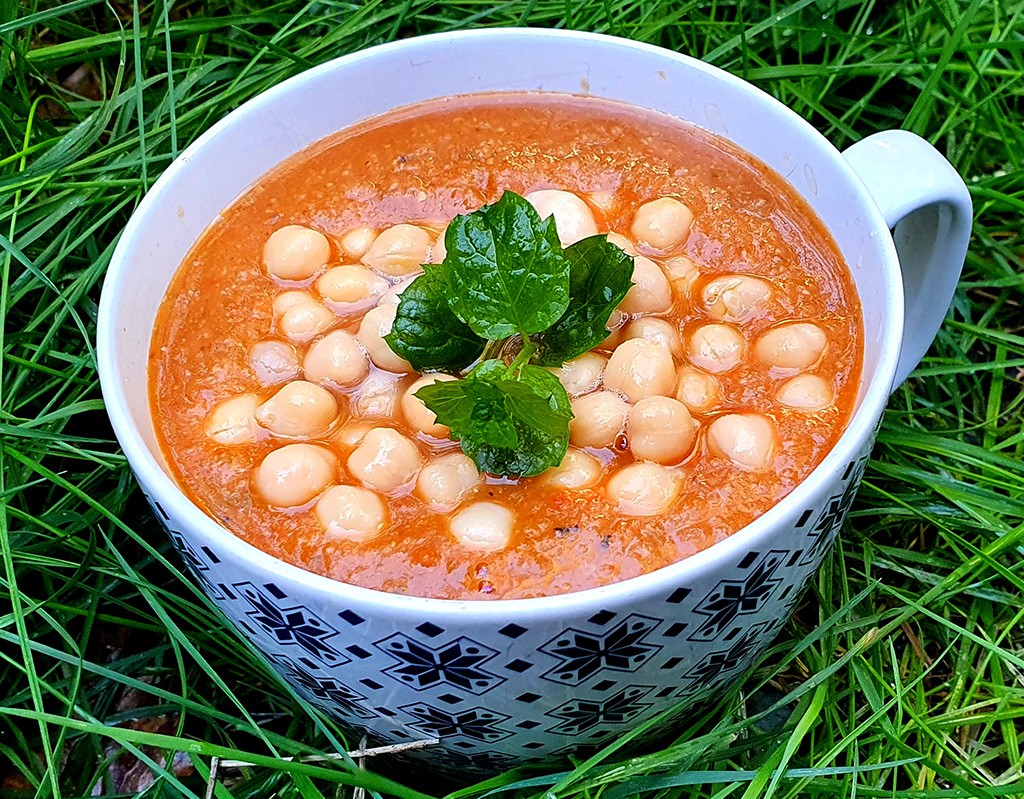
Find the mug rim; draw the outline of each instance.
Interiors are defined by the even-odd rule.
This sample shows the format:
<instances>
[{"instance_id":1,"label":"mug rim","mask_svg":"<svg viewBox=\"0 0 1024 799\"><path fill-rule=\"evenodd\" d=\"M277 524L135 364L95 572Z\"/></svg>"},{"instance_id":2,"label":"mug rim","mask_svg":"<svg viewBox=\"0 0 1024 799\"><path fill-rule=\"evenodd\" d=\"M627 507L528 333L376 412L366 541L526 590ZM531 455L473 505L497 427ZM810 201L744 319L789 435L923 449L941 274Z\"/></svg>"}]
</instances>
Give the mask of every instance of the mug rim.
<instances>
[{"instance_id":1,"label":"mug rim","mask_svg":"<svg viewBox=\"0 0 1024 799\"><path fill-rule=\"evenodd\" d=\"M512 27L435 33L369 47L310 68L267 89L221 118L177 156L151 187L132 214L111 257L102 288L97 321L97 367L105 406L116 436L138 483L181 526L222 547L221 559L240 559L271 579L304 582L306 589L337 600L372 605L400 616L430 610L440 613L457 612L466 621L494 621L510 614L547 615L595 605L612 605L664 590L672 591L693 576L756 546L798 508L808 504L825 483L855 457L884 411L895 375L903 332L904 294L896 248L879 209L856 172L822 133L783 103L747 81L727 71L672 50L611 35L577 31ZM350 64L421 45L476 39L505 40L575 40L606 48L620 47L643 52L733 85L807 136L831 161L836 162L851 186L866 200L870 231L885 231L885 236L871 236L879 253L887 307L882 310L888 328L880 343L879 360L861 400L841 436L819 464L784 497L758 517L723 540L678 561L646 573L609 584L567 593L515 599L448 599L398 594L354 585L312 572L273 556L235 534L198 508L162 467L142 438L120 388L123 377L116 358L117 331L112 321L118 313L121 288L132 266L126 255L130 243L176 173L186 168L193 154L227 130L243 123L247 114L291 92L310 78L345 68Z\"/></svg>"}]
</instances>

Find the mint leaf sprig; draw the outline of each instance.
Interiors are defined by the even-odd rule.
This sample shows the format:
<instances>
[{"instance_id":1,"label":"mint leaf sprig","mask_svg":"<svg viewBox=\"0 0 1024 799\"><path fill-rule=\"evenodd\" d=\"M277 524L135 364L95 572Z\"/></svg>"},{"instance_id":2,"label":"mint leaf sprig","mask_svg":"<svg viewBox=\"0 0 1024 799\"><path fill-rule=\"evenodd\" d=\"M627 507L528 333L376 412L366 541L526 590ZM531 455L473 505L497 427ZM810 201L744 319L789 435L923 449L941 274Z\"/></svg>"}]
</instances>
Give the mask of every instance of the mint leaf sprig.
<instances>
[{"instance_id":1,"label":"mint leaf sprig","mask_svg":"<svg viewBox=\"0 0 1024 799\"><path fill-rule=\"evenodd\" d=\"M507 190L497 202L453 219L445 235L447 254L444 263L424 266L424 272L402 294L391 333L385 337L390 347L418 370L441 370L455 375L477 362L462 379L428 385L416 393L481 471L509 477L533 476L561 463L569 444L570 400L559 380L542 366L557 366L594 348L607 337L606 322L632 285L633 259L602 236L588 237L563 250L558 239L553 216L542 220L527 199ZM502 342L517 336L521 349L511 362L480 356L503 349Z\"/></svg>"}]
</instances>

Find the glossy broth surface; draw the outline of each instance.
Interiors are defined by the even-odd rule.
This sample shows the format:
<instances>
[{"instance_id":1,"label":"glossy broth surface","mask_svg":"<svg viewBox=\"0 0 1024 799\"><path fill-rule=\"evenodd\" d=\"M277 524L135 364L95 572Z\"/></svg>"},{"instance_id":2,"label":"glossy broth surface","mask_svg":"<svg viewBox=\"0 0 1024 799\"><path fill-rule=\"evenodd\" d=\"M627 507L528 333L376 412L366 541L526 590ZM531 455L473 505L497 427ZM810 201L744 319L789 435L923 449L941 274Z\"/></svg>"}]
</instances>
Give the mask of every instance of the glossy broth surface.
<instances>
[{"instance_id":1,"label":"glossy broth surface","mask_svg":"<svg viewBox=\"0 0 1024 799\"><path fill-rule=\"evenodd\" d=\"M739 530L784 497L818 464L840 436L855 403L862 358L861 312L851 278L832 238L805 202L778 175L729 143L688 123L609 101L564 95L498 94L442 99L394 112L329 137L283 163L248 190L212 224L186 258L165 299L152 340L150 385L153 414L173 475L195 503L239 536L274 556L312 571L364 587L420 596L481 599L534 597L580 590L640 575L694 554ZM749 350L763 332L788 321L811 321L828 335L828 352L812 370L829 384L835 399L821 410L803 411L778 402L780 377L751 358L715 376L722 396L712 409L692 413L699 426L692 452L678 467L682 488L670 511L654 516L622 516L608 499L605 484L618 467L634 460L621 446L588 451L606 467L601 482L588 489L567 492L537 479L486 478L469 496L513 508L516 521L510 546L497 553L466 549L453 540L447 515L427 512L413 492L387 498L389 520L385 533L365 544L325 537L310 504L285 511L269 507L253 488L253 469L282 441L266 435L243 447L217 445L203 430L216 404L238 394L255 393L262 400L276 393L255 376L248 357L253 343L276 336L273 302L287 287L269 277L261 262L264 243L282 225L303 225L328 235L335 263L347 263L338 243L345 232L362 225L378 230L410 221L437 234L453 216L496 200L505 189L524 194L540 189L566 189L588 202L601 232L629 234L635 209L656 197L675 196L693 211L694 222L682 252L696 264L699 273L678 286L666 318L686 343L697 328L714 320L700 301L702 287L718 276L740 274L761 277L773 287L766 312L739 325ZM761 414L773 423L779 443L769 469L750 472L708 450L707 428L718 415L737 412ZM317 441L338 454L345 483L345 460L359 425L389 426L419 442L426 457L457 450L457 444L419 438L398 409L383 418L361 418L363 388L337 393L341 411L338 421ZM393 375L371 366L368 382L378 381L398 395L420 375ZM359 317L344 317L333 328L356 331ZM675 365L689 365L684 352Z\"/></svg>"}]
</instances>

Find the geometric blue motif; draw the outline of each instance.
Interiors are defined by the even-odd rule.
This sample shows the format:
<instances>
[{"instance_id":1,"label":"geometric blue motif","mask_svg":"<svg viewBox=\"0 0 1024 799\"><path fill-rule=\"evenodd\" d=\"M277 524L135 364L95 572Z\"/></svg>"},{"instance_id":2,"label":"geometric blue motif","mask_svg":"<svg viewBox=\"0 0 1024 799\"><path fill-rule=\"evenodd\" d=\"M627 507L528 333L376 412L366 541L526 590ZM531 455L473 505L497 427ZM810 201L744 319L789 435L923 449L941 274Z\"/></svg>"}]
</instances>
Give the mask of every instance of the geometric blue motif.
<instances>
[{"instance_id":1,"label":"geometric blue motif","mask_svg":"<svg viewBox=\"0 0 1024 799\"><path fill-rule=\"evenodd\" d=\"M177 534L171 533L171 537L178 549L182 558L189 567L194 571L204 571L209 570L209 565L202 560L188 541L182 536Z\"/></svg>"},{"instance_id":2,"label":"geometric blue motif","mask_svg":"<svg viewBox=\"0 0 1024 799\"><path fill-rule=\"evenodd\" d=\"M210 565L203 560L183 535L168 531L172 540L193 576L205 589L209 597L222 602L225 598L220 588L212 581L207 573L210 569ZM215 555L207 550L216 562L220 562Z\"/></svg>"},{"instance_id":3,"label":"geometric blue motif","mask_svg":"<svg viewBox=\"0 0 1024 799\"><path fill-rule=\"evenodd\" d=\"M818 560L839 531L840 527L855 499L867 461L865 456L850 471L849 478L842 493L829 498L822 513L808 534L812 540L800 565L806 565Z\"/></svg>"},{"instance_id":4,"label":"geometric blue motif","mask_svg":"<svg viewBox=\"0 0 1024 799\"><path fill-rule=\"evenodd\" d=\"M603 669L631 672L636 670L661 650L662 646L643 642L645 637L661 624L659 620L640 615L632 615L604 634L591 633L572 628L566 630L546 643L539 650L562 661L543 675L544 679L568 685L577 685Z\"/></svg>"},{"instance_id":5,"label":"geometric blue motif","mask_svg":"<svg viewBox=\"0 0 1024 799\"><path fill-rule=\"evenodd\" d=\"M373 644L397 662L383 670L391 677L420 691L441 684L447 684L475 694L481 694L506 681L480 667L497 655L497 651L464 637L459 638L434 648L403 633L397 633Z\"/></svg>"},{"instance_id":6,"label":"geometric blue motif","mask_svg":"<svg viewBox=\"0 0 1024 799\"><path fill-rule=\"evenodd\" d=\"M750 628L743 633L727 648L712 653L693 667L683 675L684 687L676 694L685 695L728 681L734 671L744 665L747 658L765 642L767 622Z\"/></svg>"},{"instance_id":7,"label":"geometric blue motif","mask_svg":"<svg viewBox=\"0 0 1024 799\"><path fill-rule=\"evenodd\" d=\"M545 715L561 719L561 722L549 728L551 732L566 735L575 735L586 731L600 724L623 724L652 705L638 701L653 690L653 686L628 686L603 702L581 699L573 699Z\"/></svg>"},{"instance_id":8,"label":"geometric blue motif","mask_svg":"<svg viewBox=\"0 0 1024 799\"><path fill-rule=\"evenodd\" d=\"M477 707L466 710L451 712L422 703L416 703L398 708L417 719L412 726L438 738L445 738L453 736L464 736L479 741L490 743L510 737L513 733L499 727L500 723L512 717L488 709Z\"/></svg>"},{"instance_id":9,"label":"geometric blue motif","mask_svg":"<svg viewBox=\"0 0 1024 799\"><path fill-rule=\"evenodd\" d=\"M782 583L782 579L774 576L776 572L790 553L786 551L774 550L761 559L742 580L721 580L693 610L697 613L707 617L698 629L688 639L695 641L706 641L716 639L740 615L755 613L765 606L776 587Z\"/></svg>"},{"instance_id":10,"label":"geometric blue motif","mask_svg":"<svg viewBox=\"0 0 1024 799\"><path fill-rule=\"evenodd\" d=\"M342 715L354 716L365 719L378 715L360 703L365 702L366 697L356 692L329 675L316 675L306 669L300 664L283 657L279 656L273 659L286 670L285 679L309 695L330 704L327 709L331 711L340 710Z\"/></svg>"},{"instance_id":11,"label":"geometric blue motif","mask_svg":"<svg viewBox=\"0 0 1024 799\"><path fill-rule=\"evenodd\" d=\"M314 658L333 665L347 663L351 659L338 652L326 642L339 634L310 610L302 606L280 607L268 593L279 599L285 598L273 583L266 584L267 593L247 582L233 585L251 606L252 610L246 611L246 615L272 636L277 643L297 646Z\"/></svg>"}]
</instances>

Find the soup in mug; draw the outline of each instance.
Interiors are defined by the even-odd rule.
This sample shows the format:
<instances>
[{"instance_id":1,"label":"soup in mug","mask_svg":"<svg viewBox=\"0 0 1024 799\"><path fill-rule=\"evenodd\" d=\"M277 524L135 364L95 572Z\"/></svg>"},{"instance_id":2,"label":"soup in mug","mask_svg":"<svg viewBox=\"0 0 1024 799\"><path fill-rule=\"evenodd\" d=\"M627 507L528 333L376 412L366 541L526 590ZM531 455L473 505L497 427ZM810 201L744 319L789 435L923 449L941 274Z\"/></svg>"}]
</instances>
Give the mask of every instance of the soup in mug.
<instances>
[{"instance_id":1,"label":"soup in mug","mask_svg":"<svg viewBox=\"0 0 1024 799\"><path fill-rule=\"evenodd\" d=\"M862 360L862 316L849 271L823 223L782 177L726 140L674 118L611 101L558 94L509 93L445 98L401 109L334 134L285 161L242 194L203 234L177 272L158 315L151 351L151 403L164 454L179 485L198 506L238 536L283 561L351 584L415 596L470 599L537 597L587 589L651 572L721 541L764 513L803 480L837 441L853 411ZM415 392L461 374L419 373L386 342L407 285L428 265L445 262L445 231L452 219L497 201L506 190L523 195L543 218L553 216L562 247L599 234L632 257L633 285L610 317L606 340L555 369L572 405L568 450L560 464L530 478L481 473ZM513 358L499 347L487 357Z\"/></svg>"}]
</instances>

